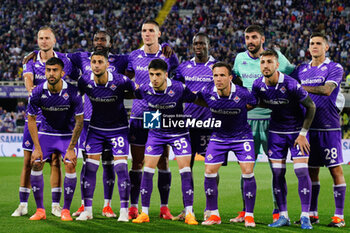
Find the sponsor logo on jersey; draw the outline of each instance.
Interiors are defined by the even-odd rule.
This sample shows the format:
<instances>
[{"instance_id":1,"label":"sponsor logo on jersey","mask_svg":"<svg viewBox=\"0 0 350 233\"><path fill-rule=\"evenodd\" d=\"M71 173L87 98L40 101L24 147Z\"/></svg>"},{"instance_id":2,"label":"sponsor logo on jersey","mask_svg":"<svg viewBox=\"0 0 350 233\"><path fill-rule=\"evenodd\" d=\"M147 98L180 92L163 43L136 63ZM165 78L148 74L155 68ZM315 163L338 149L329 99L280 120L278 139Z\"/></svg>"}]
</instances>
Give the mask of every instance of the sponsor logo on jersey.
<instances>
[{"instance_id":1,"label":"sponsor logo on jersey","mask_svg":"<svg viewBox=\"0 0 350 233\"><path fill-rule=\"evenodd\" d=\"M113 72L117 69L115 67L110 65L107 69L109 72Z\"/></svg>"},{"instance_id":2,"label":"sponsor logo on jersey","mask_svg":"<svg viewBox=\"0 0 350 233\"><path fill-rule=\"evenodd\" d=\"M253 159L252 156L248 155L247 157L246 155L246 160L250 160Z\"/></svg>"},{"instance_id":3,"label":"sponsor logo on jersey","mask_svg":"<svg viewBox=\"0 0 350 233\"><path fill-rule=\"evenodd\" d=\"M37 68L39 68L42 67L38 64L35 64L36 69Z\"/></svg>"},{"instance_id":4,"label":"sponsor logo on jersey","mask_svg":"<svg viewBox=\"0 0 350 233\"><path fill-rule=\"evenodd\" d=\"M279 98L275 99L267 100L269 99L263 99L263 102L268 104L275 105L284 104L288 104L289 102L289 100L287 99L282 98Z\"/></svg>"},{"instance_id":5,"label":"sponsor logo on jersey","mask_svg":"<svg viewBox=\"0 0 350 233\"><path fill-rule=\"evenodd\" d=\"M118 150L117 153L118 154L123 154L123 151L122 150Z\"/></svg>"},{"instance_id":6,"label":"sponsor logo on jersey","mask_svg":"<svg viewBox=\"0 0 350 233\"><path fill-rule=\"evenodd\" d=\"M261 87L260 91L265 92L267 90L263 87Z\"/></svg>"},{"instance_id":7,"label":"sponsor logo on jersey","mask_svg":"<svg viewBox=\"0 0 350 233\"><path fill-rule=\"evenodd\" d=\"M87 87L89 88L93 88L91 84L88 84Z\"/></svg>"},{"instance_id":8,"label":"sponsor logo on jersey","mask_svg":"<svg viewBox=\"0 0 350 233\"><path fill-rule=\"evenodd\" d=\"M177 103L175 102L171 102L167 103L157 104L148 103L148 106L152 108L159 109L171 109L176 107Z\"/></svg>"},{"instance_id":9,"label":"sponsor logo on jersey","mask_svg":"<svg viewBox=\"0 0 350 233\"><path fill-rule=\"evenodd\" d=\"M301 80L301 84L303 85L312 84L320 84L324 82L325 80L326 79L322 76L317 76L313 77L309 79Z\"/></svg>"},{"instance_id":10,"label":"sponsor logo on jersey","mask_svg":"<svg viewBox=\"0 0 350 233\"><path fill-rule=\"evenodd\" d=\"M173 90L170 90L168 93L169 96L172 97L176 94L175 93Z\"/></svg>"},{"instance_id":11,"label":"sponsor logo on jersey","mask_svg":"<svg viewBox=\"0 0 350 233\"><path fill-rule=\"evenodd\" d=\"M68 93L66 92L63 96L63 97L66 101L69 97Z\"/></svg>"},{"instance_id":12,"label":"sponsor logo on jersey","mask_svg":"<svg viewBox=\"0 0 350 233\"><path fill-rule=\"evenodd\" d=\"M187 150L183 150L182 153L184 154L189 152Z\"/></svg>"},{"instance_id":13,"label":"sponsor logo on jersey","mask_svg":"<svg viewBox=\"0 0 350 233\"><path fill-rule=\"evenodd\" d=\"M216 99L213 95L212 97L211 95L210 100L215 101L216 101Z\"/></svg>"},{"instance_id":14,"label":"sponsor logo on jersey","mask_svg":"<svg viewBox=\"0 0 350 233\"><path fill-rule=\"evenodd\" d=\"M140 54L136 57L138 58L142 58L144 57Z\"/></svg>"},{"instance_id":15,"label":"sponsor logo on jersey","mask_svg":"<svg viewBox=\"0 0 350 233\"><path fill-rule=\"evenodd\" d=\"M192 65L190 64L185 67L187 68L192 68Z\"/></svg>"},{"instance_id":16,"label":"sponsor logo on jersey","mask_svg":"<svg viewBox=\"0 0 350 233\"><path fill-rule=\"evenodd\" d=\"M48 98L46 94L42 94L41 97L43 99Z\"/></svg>"},{"instance_id":17,"label":"sponsor logo on jersey","mask_svg":"<svg viewBox=\"0 0 350 233\"><path fill-rule=\"evenodd\" d=\"M243 65L247 65L247 62L245 61L242 62Z\"/></svg>"},{"instance_id":18,"label":"sponsor logo on jersey","mask_svg":"<svg viewBox=\"0 0 350 233\"><path fill-rule=\"evenodd\" d=\"M136 67L136 70L143 71L148 71L148 67L146 66L143 67L139 65Z\"/></svg>"}]
</instances>

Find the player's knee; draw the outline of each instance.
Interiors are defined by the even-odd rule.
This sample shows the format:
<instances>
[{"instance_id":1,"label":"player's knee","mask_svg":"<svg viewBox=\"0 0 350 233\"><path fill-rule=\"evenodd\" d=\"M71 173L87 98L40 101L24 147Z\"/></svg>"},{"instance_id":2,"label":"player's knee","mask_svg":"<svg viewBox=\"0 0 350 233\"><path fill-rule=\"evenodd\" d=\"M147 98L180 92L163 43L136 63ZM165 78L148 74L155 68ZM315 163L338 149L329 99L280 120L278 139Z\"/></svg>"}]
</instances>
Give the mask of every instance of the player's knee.
<instances>
[{"instance_id":1,"label":"player's knee","mask_svg":"<svg viewBox=\"0 0 350 233\"><path fill-rule=\"evenodd\" d=\"M33 164L32 170L35 171L41 171L43 167L42 163L36 162Z\"/></svg>"},{"instance_id":2,"label":"player's knee","mask_svg":"<svg viewBox=\"0 0 350 233\"><path fill-rule=\"evenodd\" d=\"M241 163L241 170L242 174L249 174L253 173L254 168L254 164L252 163Z\"/></svg>"},{"instance_id":3,"label":"player's knee","mask_svg":"<svg viewBox=\"0 0 350 233\"><path fill-rule=\"evenodd\" d=\"M69 173L74 173L75 171L75 166L71 163L67 163L65 166L65 171Z\"/></svg>"}]
</instances>

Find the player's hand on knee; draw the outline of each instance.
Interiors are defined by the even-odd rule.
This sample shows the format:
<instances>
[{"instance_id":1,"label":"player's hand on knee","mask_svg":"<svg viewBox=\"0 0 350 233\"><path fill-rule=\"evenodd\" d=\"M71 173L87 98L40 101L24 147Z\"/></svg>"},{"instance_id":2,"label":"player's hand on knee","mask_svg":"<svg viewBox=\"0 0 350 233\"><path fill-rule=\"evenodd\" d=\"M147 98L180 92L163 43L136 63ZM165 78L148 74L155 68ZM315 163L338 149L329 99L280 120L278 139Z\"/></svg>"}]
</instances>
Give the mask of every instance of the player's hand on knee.
<instances>
[{"instance_id":1,"label":"player's hand on knee","mask_svg":"<svg viewBox=\"0 0 350 233\"><path fill-rule=\"evenodd\" d=\"M44 162L43 161L43 155L41 149L39 149L35 148L32 154L31 158L31 162L32 166L34 164L36 160L40 160L40 163Z\"/></svg>"},{"instance_id":2,"label":"player's hand on knee","mask_svg":"<svg viewBox=\"0 0 350 233\"><path fill-rule=\"evenodd\" d=\"M74 166L75 168L77 161L77 157L75 152L74 149L68 149L66 152L66 154L63 161L64 161L64 164L67 165L68 161L66 160L69 160Z\"/></svg>"},{"instance_id":3,"label":"player's hand on knee","mask_svg":"<svg viewBox=\"0 0 350 233\"><path fill-rule=\"evenodd\" d=\"M309 154L310 150L310 145L306 137L301 135L299 135L295 141L294 146L295 148L295 146L299 147L300 152L301 150L302 155L304 155Z\"/></svg>"}]
</instances>

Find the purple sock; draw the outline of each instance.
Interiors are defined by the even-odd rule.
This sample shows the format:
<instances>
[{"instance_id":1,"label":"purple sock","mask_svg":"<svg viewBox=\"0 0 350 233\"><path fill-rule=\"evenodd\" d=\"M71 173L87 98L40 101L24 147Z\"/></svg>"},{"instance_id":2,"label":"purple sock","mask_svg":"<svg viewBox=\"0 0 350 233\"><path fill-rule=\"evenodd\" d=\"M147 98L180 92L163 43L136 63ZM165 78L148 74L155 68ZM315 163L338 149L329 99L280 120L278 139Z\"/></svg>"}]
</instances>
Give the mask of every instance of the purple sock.
<instances>
[{"instance_id":1,"label":"purple sock","mask_svg":"<svg viewBox=\"0 0 350 233\"><path fill-rule=\"evenodd\" d=\"M255 212L254 211L255 202L256 194L256 189L257 189L254 173L250 173L252 174L242 174L243 182L243 189L245 201L246 208L246 212L251 213Z\"/></svg>"},{"instance_id":2,"label":"purple sock","mask_svg":"<svg viewBox=\"0 0 350 233\"><path fill-rule=\"evenodd\" d=\"M86 163L85 172L83 179L83 187L84 199L84 203L85 207L91 207L95 188L96 184L96 175L99 165L99 161L91 159L86 159Z\"/></svg>"},{"instance_id":3,"label":"purple sock","mask_svg":"<svg viewBox=\"0 0 350 233\"><path fill-rule=\"evenodd\" d=\"M295 163L294 166L294 170L296 175L298 179L298 189L299 195L301 202L301 210L302 212L306 212L308 213L310 209L311 195L311 187L312 189L311 181L308 170L308 165L305 163Z\"/></svg>"},{"instance_id":4,"label":"purple sock","mask_svg":"<svg viewBox=\"0 0 350 233\"><path fill-rule=\"evenodd\" d=\"M318 210L318 198L320 190L320 182L318 181L314 182L312 182L312 188L311 197L310 212L317 212Z\"/></svg>"},{"instance_id":5,"label":"purple sock","mask_svg":"<svg viewBox=\"0 0 350 233\"><path fill-rule=\"evenodd\" d=\"M142 170L130 170L129 174L130 178L131 185L130 196L130 204L133 205L137 205L138 203L140 191L140 187L142 178Z\"/></svg>"},{"instance_id":6,"label":"purple sock","mask_svg":"<svg viewBox=\"0 0 350 233\"><path fill-rule=\"evenodd\" d=\"M43 175L42 171L33 171L32 169L30 179L31 177L31 184L33 192L34 197L36 202L37 208L43 208L44 210L43 200L43 196L44 182Z\"/></svg>"},{"instance_id":7,"label":"purple sock","mask_svg":"<svg viewBox=\"0 0 350 233\"><path fill-rule=\"evenodd\" d=\"M184 205L185 207L192 206L193 206L193 197L194 191L193 193L192 178L192 173L190 167L185 167L179 170L181 176L182 188L183 199ZM216 183L216 180L215 181Z\"/></svg>"},{"instance_id":8,"label":"purple sock","mask_svg":"<svg viewBox=\"0 0 350 233\"><path fill-rule=\"evenodd\" d=\"M81 196L81 200L84 200L84 196L83 189L84 191L83 179L85 172L86 163L84 160L83 163L80 175L80 184Z\"/></svg>"},{"instance_id":9,"label":"purple sock","mask_svg":"<svg viewBox=\"0 0 350 233\"><path fill-rule=\"evenodd\" d=\"M286 171L285 164L274 163L272 164L273 182L273 189L274 195L280 212L281 211L287 211L287 187L286 183L285 176Z\"/></svg>"},{"instance_id":10,"label":"purple sock","mask_svg":"<svg viewBox=\"0 0 350 233\"><path fill-rule=\"evenodd\" d=\"M130 180L128 172L127 161L125 160L116 160L115 163L114 168L116 175L117 173L118 181L118 186L120 198L121 208L128 208L128 204L130 192Z\"/></svg>"},{"instance_id":11,"label":"purple sock","mask_svg":"<svg viewBox=\"0 0 350 233\"><path fill-rule=\"evenodd\" d=\"M19 198L21 203L27 203L28 201L28 200L30 193L30 188L22 187L20 187L19 190Z\"/></svg>"},{"instance_id":12,"label":"purple sock","mask_svg":"<svg viewBox=\"0 0 350 233\"><path fill-rule=\"evenodd\" d=\"M60 187L55 187L51 189L52 195L52 203L58 203L59 205L60 201L62 192L62 188Z\"/></svg>"},{"instance_id":13,"label":"purple sock","mask_svg":"<svg viewBox=\"0 0 350 233\"><path fill-rule=\"evenodd\" d=\"M206 210L217 210L218 208L218 193L216 177L217 174L205 174L204 186L206 198Z\"/></svg>"},{"instance_id":14,"label":"purple sock","mask_svg":"<svg viewBox=\"0 0 350 233\"><path fill-rule=\"evenodd\" d=\"M334 195L335 205L336 209L335 211L335 215L343 215L344 208L344 204L346 191L346 184L344 183L345 184L333 185Z\"/></svg>"},{"instance_id":15,"label":"purple sock","mask_svg":"<svg viewBox=\"0 0 350 233\"><path fill-rule=\"evenodd\" d=\"M77 181L76 173L66 173L64 181L64 202L63 209L67 209L70 210L71 203L73 198L76 185Z\"/></svg>"},{"instance_id":16,"label":"purple sock","mask_svg":"<svg viewBox=\"0 0 350 233\"><path fill-rule=\"evenodd\" d=\"M142 207L149 207L150 205L150 201L153 188L153 178L155 170L155 169L150 168L148 167L144 167L144 170L142 178L140 191L141 195Z\"/></svg>"},{"instance_id":17,"label":"purple sock","mask_svg":"<svg viewBox=\"0 0 350 233\"><path fill-rule=\"evenodd\" d=\"M115 180L115 176L114 165L113 160L111 161L102 161L103 171L103 177L104 195L104 199L111 200L112 198Z\"/></svg>"},{"instance_id":18,"label":"purple sock","mask_svg":"<svg viewBox=\"0 0 350 233\"><path fill-rule=\"evenodd\" d=\"M158 170L158 189L160 194L161 204L162 205L167 205L168 203L169 196L171 183L171 172L166 170Z\"/></svg>"}]
</instances>

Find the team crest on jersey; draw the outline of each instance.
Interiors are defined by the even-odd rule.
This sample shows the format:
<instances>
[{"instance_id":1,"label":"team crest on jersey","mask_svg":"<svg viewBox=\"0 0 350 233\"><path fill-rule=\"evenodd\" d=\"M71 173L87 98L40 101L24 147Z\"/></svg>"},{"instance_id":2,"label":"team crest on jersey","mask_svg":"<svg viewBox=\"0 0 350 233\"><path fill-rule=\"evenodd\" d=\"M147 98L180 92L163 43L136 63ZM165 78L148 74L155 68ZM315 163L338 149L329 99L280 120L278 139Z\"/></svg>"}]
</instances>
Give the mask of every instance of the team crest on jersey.
<instances>
[{"instance_id":1,"label":"team crest on jersey","mask_svg":"<svg viewBox=\"0 0 350 233\"><path fill-rule=\"evenodd\" d=\"M207 160L210 161L214 158L213 157L210 153L207 157Z\"/></svg>"},{"instance_id":2,"label":"team crest on jersey","mask_svg":"<svg viewBox=\"0 0 350 233\"><path fill-rule=\"evenodd\" d=\"M86 151L88 151L92 148L88 145L86 145L86 149L85 147Z\"/></svg>"},{"instance_id":3,"label":"team crest on jersey","mask_svg":"<svg viewBox=\"0 0 350 233\"><path fill-rule=\"evenodd\" d=\"M286 91L286 89L283 85L280 89L280 91L284 94Z\"/></svg>"},{"instance_id":4,"label":"team crest on jersey","mask_svg":"<svg viewBox=\"0 0 350 233\"><path fill-rule=\"evenodd\" d=\"M268 151L268 156L272 156L273 153L271 149L269 150Z\"/></svg>"},{"instance_id":5,"label":"team crest on jersey","mask_svg":"<svg viewBox=\"0 0 350 233\"><path fill-rule=\"evenodd\" d=\"M209 67L211 70L214 64L210 64L212 65L209 65Z\"/></svg>"},{"instance_id":6,"label":"team crest on jersey","mask_svg":"<svg viewBox=\"0 0 350 233\"><path fill-rule=\"evenodd\" d=\"M173 90L170 90L168 93L169 96L172 97L176 94L175 93Z\"/></svg>"},{"instance_id":7,"label":"team crest on jersey","mask_svg":"<svg viewBox=\"0 0 350 233\"><path fill-rule=\"evenodd\" d=\"M23 65L23 70L26 70L26 64Z\"/></svg>"},{"instance_id":8,"label":"team crest on jersey","mask_svg":"<svg viewBox=\"0 0 350 233\"><path fill-rule=\"evenodd\" d=\"M116 60L112 57L111 57L107 60L110 62L112 62Z\"/></svg>"},{"instance_id":9,"label":"team crest on jersey","mask_svg":"<svg viewBox=\"0 0 350 233\"><path fill-rule=\"evenodd\" d=\"M28 147L32 144L27 140L25 143L25 146Z\"/></svg>"},{"instance_id":10,"label":"team crest on jersey","mask_svg":"<svg viewBox=\"0 0 350 233\"><path fill-rule=\"evenodd\" d=\"M114 84L113 83L110 87L111 90L112 88L113 92L116 88L116 85Z\"/></svg>"},{"instance_id":11,"label":"team crest on jersey","mask_svg":"<svg viewBox=\"0 0 350 233\"><path fill-rule=\"evenodd\" d=\"M146 148L147 152L153 151L151 150L154 149L150 146L149 146Z\"/></svg>"},{"instance_id":12,"label":"team crest on jersey","mask_svg":"<svg viewBox=\"0 0 350 233\"><path fill-rule=\"evenodd\" d=\"M240 98L238 96L234 96L236 97L233 99L237 104L240 100Z\"/></svg>"},{"instance_id":13,"label":"team crest on jersey","mask_svg":"<svg viewBox=\"0 0 350 233\"><path fill-rule=\"evenodd\" d=\"M321 71L323 71L327 70L327 67L325 66L321 68Z\"/></svg>"},{"instance_id":14,"label":"team crest on jersey","mask_svg":"<svg viewBox=\"0 0 350 233\"><path fill-rule=\"evenodd\" d=\"M69 97L68 93L66 92L63 96L63 97L66 101Z\"/></svg>"}]
</instances>

